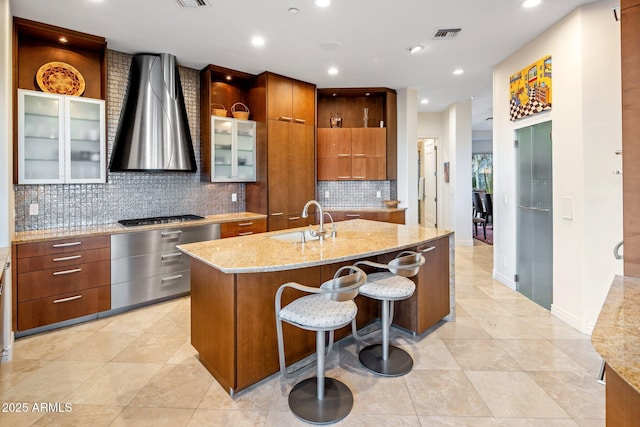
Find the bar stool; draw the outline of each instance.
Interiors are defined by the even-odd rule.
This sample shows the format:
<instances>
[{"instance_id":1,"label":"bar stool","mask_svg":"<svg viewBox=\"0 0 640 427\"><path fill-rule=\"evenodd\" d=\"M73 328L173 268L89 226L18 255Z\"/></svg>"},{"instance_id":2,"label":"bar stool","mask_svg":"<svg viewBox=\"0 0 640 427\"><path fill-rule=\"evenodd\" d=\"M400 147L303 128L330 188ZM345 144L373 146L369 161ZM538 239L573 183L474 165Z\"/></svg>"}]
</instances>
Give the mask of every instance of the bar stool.
<instances>
[{"instance_id":1,"label":"bar stool","mask_svg":"<svg viewBox=\"0 0 640 427\"><path fill-rule=\"evenodd\" d=\"M364 296L381 301L382 343L368 346L359 352L359 360L368 370L383 376L401 376L411 371L413 364L411 356L405 351L395 346L389 344L390 327L393 321L393 302L410 298L415 290L415 284L409 277L415 276L425 261L424 257L419 253L411 251L404 251L386 265L370 261L358 261L355 265L365 265L389 271L372 273L368 275L367 283L360 288L359 293ZM365 338L357 333L355 318L352 322L352 333L355 339L360 340ZM426 250L434 250L435 246Z\"/></svg>"},{"instance_id":2,"label":"bar stool","mask_svg":"<svg viewBox=\"0 0 640 427\"><path fill-rule=\"evenodd\" d=\"M275 305L280 371L285 378L291 378L296 372L305 367L289 372L286 368L282 325L283 321L306 330L316 331L316 376L302 381L294 386L288 397L289 407L295 416L304 421L315 424L326 424L339 421L348 415L353 405L353 396L351 390L343 383L335 379L325 377L325 358L332 350L335 330L350 324L357 314L357 307L353 300L357 296L359 288L366 282L367 276L362 270L354 266L347 266L339 269L331 280L325 282L318 288L305 286L294 282L285 283L278 288L275 299ZM312 294L298 298L281 309L282 293L288 287ZM329 332L329 343L325 353L325 332ZM344 271L347 275L341 276Z\"/></svg>"}]
</instances>

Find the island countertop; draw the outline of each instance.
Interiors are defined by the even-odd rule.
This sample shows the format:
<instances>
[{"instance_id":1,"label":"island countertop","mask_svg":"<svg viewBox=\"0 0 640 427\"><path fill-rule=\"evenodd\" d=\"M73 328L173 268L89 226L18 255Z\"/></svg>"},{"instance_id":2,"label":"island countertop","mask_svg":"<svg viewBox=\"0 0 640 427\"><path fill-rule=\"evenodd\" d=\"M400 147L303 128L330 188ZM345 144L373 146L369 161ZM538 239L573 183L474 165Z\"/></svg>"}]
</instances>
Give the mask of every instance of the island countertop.
<instances>
[{"instance_id":1,"label":"island countertop","mask_svg":"<svg viewBox=\"0 0 640 427\"><path fill-rule=\"evenodd\" d=\"M337 238L328 237L322 242L314 239L303 244L281 241L271 236L305 230L305 227L226 239L179 245L177 249L225 273L244 273L278 271L309 267L377 255L394 250L400 250L411 247L452 234L451 231L357 219L337 223ZM331 229L331 224L325 224L326 228Z\"/></svg>"},{"instance_id":2,"label":"island countertop","mask_svg":"<svg viewBox=\"0 0 640 427\"><path fill-rule=\"evenodd\" d=\"M594 347L604 360L608 367L612 369L633 388L636 392L640 393L640 278L616 276L612 284L593 331L592 340Z\"/></svg>"}]
</instances>

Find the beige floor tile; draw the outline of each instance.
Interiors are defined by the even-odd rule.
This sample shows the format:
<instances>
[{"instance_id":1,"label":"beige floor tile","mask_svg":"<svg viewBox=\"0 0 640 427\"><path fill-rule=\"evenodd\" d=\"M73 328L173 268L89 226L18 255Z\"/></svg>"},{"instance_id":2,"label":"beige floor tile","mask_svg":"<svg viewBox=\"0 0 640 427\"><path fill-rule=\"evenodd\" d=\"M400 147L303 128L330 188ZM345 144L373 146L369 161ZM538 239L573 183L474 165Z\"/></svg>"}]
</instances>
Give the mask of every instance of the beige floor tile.
<instances>
[{"instance_id":1,"label":"beige floor tile","mask_svg":"<svg viewBox=\"0 0 640 427\"><path fill-rule=\"evenodd\" d=\"M113 427L143 426L158 427L174 427L187 426L193 416L195 411L191 409L165 408L149 408L127 407L119 414L110 426Z\"/></svg>"},{"instance_id":2,"label":"beige floor tile","mask_svg":"<svg viewBox=\"0 0 640 427\"><path fill-rule=\"evenodd\" d=\"M416 346L411 353L414 361L414 369L435 370L460 370L461 368L447 347L441 339L425 339Z\"/></svg>"},{"instance_id":3,"label":"beige floor tile","mask_svg":"<svg viewBox=\"0 0 640 427\"><path fill-rule=\"evenodd\" d=\"M522 300L506 299L502 299L498 301L505 309L515 316L543 318L549 317L550 312L543 307L527 299Z\"/></svg>"},{"instance_id":4,"label":"beige floor tile","mask_svg":"<svg viewBox=\"0 0 640 427\"><path fill-rule=\"evenodd\" d=\"M480 325L476 320L471 317L460 316L459 313L455 322L446 322L436 329L435 333L442 339L489 339L491 338Z\"/></svg>"},{"instance_id":5,"label":"beige floor tile","mask_svg":"<svg viewBox=\"0 0 640 427\"><path fill-rule=\"evenodd\" d=\"M584 419L585 420L581 419L580 420L576 420L577 425L580 427L604 427L607 425L606 424L605 420L601 419L588 420Z\"/></svg>"},{"instance_id":6,"label":"beige floor tile","mask_svg":"<svg viewBox=\"0 0 640 427\"><path fill-rule=\"evenodd\" d=\"M33 426L59 427L80 426L105 427L110 426L116 417L121 413L124 408L115 406L83 405L71 405L71 411L63 413L48 413L43 415Z\"/></svg>"},{"instance_id":7,"label":"beige floor tile","mask_svg":"<svg viewBox=\"0 0 640 427\"><path fill-rule=\"evenodd\" d=\"M214 380L210 373L201 365L166 365L155 374L148 383L144 386L130 403L131 406L159 407L170 408L197 408Z\"/></svg>"},{"instance_id":8,"label":"beige floor tile","mask_svg":"<svg viewBox=\"0 0 640 427\"><path fill-rule=\"evenodd\" d=\"M343 427L418 427L421 425L417 415L387 415L365 414L352 413L351 413L338 424Z\"/></svg>"},{"instance_id":9,"label":"beige floor tile","mask_svg":"<svg viewBox=\"0 0 640 427\"><path fill-rule=\"evenodd\" d=\"M146 334L156 334L165 335L169 334L178 335L189 335L191 330L190 317L190 312L184 311L175 311L175 310L168 313L147 329Z\"/></svg>"},{"instance_id":10,"label":"beige floor tile","mask_svg":"<svg viewBox=\"0 0 640 427\"><path fill-rule=\"evenodd\" d=\"M266 411L270 408L275 386L278 382L277 378L272 378L239 393L232 397L214 380L206 392L198 408L199 409L217 409L221 410L252 411Z\"/></svg>"},{"instance_id":11,"label":"beige floor tile","mask_svg":"<svg viewBox=\"0 0 640 427\"><path fill-rule=\"evenodd\" d=\"M576 427L579 425L574 420L566 419L550 419L528 418L495 418L500 427Z\"/></svg>"},{"instance_id":12,"label":"beige floor tile","mask_svg":"<svg viewBox=\"0 0 640 427\"><path fill-rule=\"evenodd\" d=\"M116 362L151 363L166 363L184 344L190 340L189 336L168 334L161 335L157 334L145 334L130 344L116 355L112 360Z\"/></svg>"},{"instance_id":13,"label":"beige floor tile","mask_svg":"<svg viewBox=\"0 0 640 427\"><path fill-rule=\"evenodd\" d=\"M267 415L267 411L243 411L206 409L198 409L187 426L192 427L213 427L217 426L224 427L252 427L265 425Z\"/></svg>"},{"instance_id":14,"label":"beige floor tile","mask_svg":"<svg viewBox=\"0 0 640 427\"><path fill-rule=\"evenodd\" d=\"M41 368L47 364L47 361L41 360L19 359L15 359L5 363L0 366L0 393L15 385L30 375L35 371Z\"/></svg>"},{"instance_id":15,"label":"beige floor tile","mask_svg":"<svg viewBox=\"0 0 640 427\"><path fill-rule=\"evenodd\" d=\"M605 415L605 386L597 382L594 373L588 372L531 372L530 375L572 418L579 419L604 419Z\"/></svg>"},{"instance_id":16,"label":"beige floor tile","mask_svg":"<svg viewBox=\"0 0 640 427\"><path fill-rule=\"evenodd\" d=\"M484 292L479 288L475 286L471 285L467 285L463 286L457 281L456 286L455 296L456 294L456 300L463 299L486 299L490 300L491 298Z\"/></svg>"},{"instance_id":17,"label":"beige floor tile","mask_svg":"<svg viewBox=\"0 0 640 427\"><path fill-rule=\"evenodd\" d=\"M107 362L113 359L119 353L136 339L136 336L128 333L109 331L98 331L76 345L74 348L59 356L57 360L78 361L96 361Z\"/></svg>"},{"instance_id":18,"label":"beige floor tile","mask_svg":"<svg viewBox=\"0 0 640 427\"><path fill-rule=\"evenodd\" d=\"M162 364L121 363L109 362L83 383L72 393L66 397L66 400L74 404L86 404L116 406L127 406L131 401L161 368Z\"/></svg>"},{"instance_id":19,"label":"beige floor tile","mask_svg":"<svg viewBox=\"0 0 640 427\"><path fill-rule=\"evenodd\" d=\"M495 417L550 418L570 418L563 410L526 372L506 372L494 371L490 372L472 371L465 371L466 375Z\"/></svg>"},{"instance_id":20,"label":"beige floor tile","mask_svg":"<svg viewBox=\"0 0 640 427\"><path fill-rule=\"evenodd\" d=\"M168 309L159 309L153 306L143 308L113 316L113 320L107 325L100 330L103 331L107 331L124 332L136 335L142 335L147 329L151 327L168 313Z\"/></svg>"},{"instance_id":21,"label":"beige floor tile","mask_svg":"<svg viewBox=\"0 0 640 427\"><path fill-rule=\"evenodd\" d=\"M410 374L404 377L417 414L421 415L462 417L467 416L477 416L482 417L491 416L491 413L471 383L462 371L447 371L413 370Z\"/></svg>"},{"instance_id":22,"label":"beige floor tile","mask_svg":"<svg viewBox=\"0 0 640 427\"><path fill-rule=\"evenodd\" d=\"M421 416L420 421L422 426L437 427L499 427L499 425L494 418L482 417L439 417Z\"/></svg>"},{"instance_id":23,"label":"beige floor tile","mask_svg":"<svg viewBox=\"0 0 640 427\"><path fill-rule=\"evenodd\" d=\"M496 343L501 347L526 371L584 371L583 367L575 362L563 352L556 347L548 340L497 340Z\"/></svg>"},{"instance_id":24,"label":"beige floor tile","mask_svg":"<svg viewBox=\"0 0 640 427\"><path fill-rule=\"evenodd\" d=\"M479 317L474 318L478 323L493 339L500 340L518 339L523 340L527 339L540 340L545 338L533 329L528 323L515 316L496 316L492 314Z\"/></svg>"},{"instance_id":25,"label":"beige floor tile","mask_svg":"<svg viewBox=\"0 0 640 427\"><path fill-rule=\"evenodd\" d=\"M26 337L19 338L15 340L13 354L13 359L50 360L54 360L72 349L77 345L92 336L95 332L76 332L73 327L60 330L48 332Z\"/></svg>"},{"instance_id":26,"label":"beige floor tile","mask_svg":"<svg viewBox=\"0 0 640 427\"><path fill-rule=\"evenodd\" d=\"M33 423L44 415L41 413L31 411L29 403L26 412L13 412L16 410L15 406L7 408L7 412L0 412L0 424L3 427L21 427L33 425ZM14 403L26 403L24 402L8 401L4 400L2 401L7 404Z\"/></svg>"},{"instance_id":27,"label":"beige floor tile","mask_svg":"<svg viewBox=\"0 0 640 427\"><path fill-rule=\"evenodd\" d=\"M500 371L518 371L522 370L519 364L510 356L497 344L492 340L442 340L462 370L488 371L496 370Z\"/></svg>"},{"instance_id":28,"label":"beige floor tile","mask_svg":"<svg viewBox=\"0 0 640 427\"><path fill-rule=\"evenodd\" d=\"M60 361L51 361L33 372L15 385L0 394L1 401L26 402L68 402L67 395L76 389L80 387L83 382L89 378L105 364L101 362L82 362Z\"/></svg>"},{"instance_id":29,"label":"beige floor tile","mask_svg":"<svg viewBox=\"0 0 640 427\"><path fill-rule=\"evenodd\" d=\"M550 339L585 339L587 340L591 338L587 335L583 334L560 320L551 316L544 316L542 317L524 317L523 320L530 323L533 329L534 329L544 337Z\"/></svg>"},{"instance_id":30,"label":"beige floor tile","mask_svg":"<svg viewBox=\"0 0 640 427\"><path fill-rule=\"evenodd\" d=\"M592 344L589 337L589 339L573 340L550 340L551 343L565 353L573 360L580 365L587 371L599 371L602 363L602 357L597 353Z\"/></svg>"},{"instance_id":31,"label":"beige floor tile","mask_svg":"<svg viewBox=\"0 0 640 427\"><path fill-rule=\"evenodd\" d=\"M200 364L198 353L191 344L189 337L186 342L172 355L166 363L171 364Z\"/></svg>"},{"instance_id":32,"label":"beige floor tile","mask_svg":"<svg viewBox=\"0 0 640 427\"><path fill-rule=\"evenodd\" d=\"M279 411L271 410L267 413L267 418L264 425L266 427L307 427L311 424L304 422L297 418L288 409ZM340 422L332 425L340 426Z\"/></svg>"},{"instance_id":33,"label":"beige floor tile","mask_svg":"<svg viewBox=\"0 0 640 427\"><path fill-rule=\"evenodd\" d=\"M356 374L348 372L344 372L340 380L346 384L351 390L354 395L354 405L352 411L355 414L372 414L381 415L385 414L404 415L415 415L415 411L405 382L402 377L383 377L365 374Z\"/></svg>"},{"instance_id":34,"label":"beige floor tile","mask_svg":"<svg viewBox=\"0 0 640 427\"><path fill-rule=\"evenodd\" d=\"M483 316L489 313L493 316L512 316L512 314L496 301L492 299L459 299L455 302L472 316Z\"/></svg>"}]
</instances>

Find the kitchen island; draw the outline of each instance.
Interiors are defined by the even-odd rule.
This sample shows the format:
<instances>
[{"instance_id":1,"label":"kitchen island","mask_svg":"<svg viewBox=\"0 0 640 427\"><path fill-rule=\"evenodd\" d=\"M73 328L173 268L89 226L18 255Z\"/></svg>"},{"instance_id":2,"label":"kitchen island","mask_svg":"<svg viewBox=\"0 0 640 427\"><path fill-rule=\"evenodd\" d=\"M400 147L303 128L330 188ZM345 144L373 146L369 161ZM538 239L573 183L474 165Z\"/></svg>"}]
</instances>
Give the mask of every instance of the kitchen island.
<instances>
[{"instance_id":1,"label":"kitchen island","mask_svg":"<svg viewBox=\"0 0 640 427\"><path fill-rule=\"evenodd\" d=\"M332 278L337 269L361 259L369 259L386 263L403 250L429 251L424 253L426 263L413 279L416 283L416 291L411 298L397 303L394 324L416 334L422 334L442 319L453 320L455 315L454 288L454 257L453 234L449 231L364 220L352 220L337 223L337 237L323 240L308 240L304 243L290 241L288 237L297 235L305 228L182 245L177 248L191 257L191 339L201 361L228 393L232 395L279 371L275 323L274 298L279 285L291 281L317 287L323 282ZM287 365L299 360L315 352L315 333L286 325L284 329ZM358 328L368 324L378 317L377 301L358 296L356 300L358 307ZM292 291L283 295L283 305L302 294ZM348 327L337 332L337 338L346 336L350 332Z\"/></svg>"}]
</instances>

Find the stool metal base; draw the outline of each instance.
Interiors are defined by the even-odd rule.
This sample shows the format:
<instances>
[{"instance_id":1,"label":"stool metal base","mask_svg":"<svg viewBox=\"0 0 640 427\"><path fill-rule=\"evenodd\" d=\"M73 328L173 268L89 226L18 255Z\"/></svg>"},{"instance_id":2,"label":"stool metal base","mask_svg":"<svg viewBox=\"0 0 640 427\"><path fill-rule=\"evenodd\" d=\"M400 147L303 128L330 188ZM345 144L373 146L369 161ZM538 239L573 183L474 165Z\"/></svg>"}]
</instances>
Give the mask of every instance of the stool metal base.
<instances>
[{"instance_id":1,"label":"stool metal base","mask_svg":"<svg viewBox=\"0 0 640 427\"><path fill-rule=\"evenodd\" d=\"M376 344L363 348L359 354L359 361L369 370L380 375L392 377L405 375L410 372L413 366L413 360L407 352L393 345L389 345L389 356L387 360L382 360L382 344Z\"/></svg>"},{"instance_id":2,"label":"stool metal base","mask_svg":"<svg viewBox=\"0 0 640 427\"><path fill-rule=\"evenodd\" d=\"M294 415L303 421L314 424L330 424L341 420L349 414L353 406L353 395L351 391L344 383L332 378L325 378L325 396L321 401L317 397L317 377L313 377L300 382L295 385L291 391L288 399L290 408Z\"/></svg>"}]
</instances>

